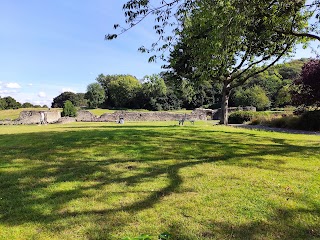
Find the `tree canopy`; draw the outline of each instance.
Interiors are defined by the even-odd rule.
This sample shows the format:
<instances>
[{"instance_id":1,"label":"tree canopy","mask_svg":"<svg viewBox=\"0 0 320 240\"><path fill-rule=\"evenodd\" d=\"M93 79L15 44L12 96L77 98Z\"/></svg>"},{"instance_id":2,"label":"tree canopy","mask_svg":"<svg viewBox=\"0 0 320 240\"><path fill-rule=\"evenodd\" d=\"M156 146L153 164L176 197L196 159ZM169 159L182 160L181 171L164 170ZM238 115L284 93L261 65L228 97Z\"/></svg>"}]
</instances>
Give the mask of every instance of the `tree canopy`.
<instances>
[{"instance_id":1,"label":"tree canopy","mask_svg":"<svg viewBox=\"0 0 320 240\"><path fill-rule=\"evenodd\" d=\"M250 78L265 71L292 50L297 42L304 39L288 33L308 31L308 20L313 14L311 10L307 8L305 0L251 0L247 1L235 0L183 0L161 1L155 5L150 0L130 0L123 6L128 27L122 29L121 34L138 24L149 15L154 15L157 23L154 28L159 37L159 41L153 44L150 50L143 47L139 50L149 52L153 50L160 51L176 46L175 55L171 54L170 59L173 63L171 67L183 69L180 73L195 76L200 79L208 79L212 86L217 82L223 83L221 108L223 113L221 123L227 124L227 113L229 97L232 89L242 85ZM105 39L115 39L119 34L108 34ZM173 34L167 33L168 29L173 31ZM122 27L116 24L115 29ZM159 46L160 42L164 44Z\"/></svg>"},{"instance_id":2,"label":"tree canopy","mask_svg":"<svg viewBox=\"0 0 320 240\"><path fill-rule=\"evenodd\" d=\"M101 105L105 100L105 92L101 85L98 83L92 83L87 86L87 91L85 95L85 97L88 101L88 104L90 108L97 108L101 106Z\"/></svg>"},{"instance_id":3,"label":"tree canopy","mask_svg":"<svg viewBox=\"0 0 320 240\"><path fill-rule=\"evenodd\" d=\"M296 105L320 105L320 60L318 59L312 59L304 65L301 72L300 77L296 79L295 83L296 87L293 91L293 100Z\"/></svg>"}]
</instances>

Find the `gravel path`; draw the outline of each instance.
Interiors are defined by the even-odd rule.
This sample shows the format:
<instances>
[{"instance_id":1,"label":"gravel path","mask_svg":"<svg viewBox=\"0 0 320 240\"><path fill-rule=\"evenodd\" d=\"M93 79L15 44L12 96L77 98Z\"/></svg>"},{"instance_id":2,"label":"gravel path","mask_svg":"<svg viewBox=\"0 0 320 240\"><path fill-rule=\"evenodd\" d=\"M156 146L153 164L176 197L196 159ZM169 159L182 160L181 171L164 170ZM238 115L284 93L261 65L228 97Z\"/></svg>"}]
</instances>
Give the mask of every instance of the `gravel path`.
<instances>
[{"instance_id":1,"label":"gravel path","mask_svg":"<svg viewBox=\"0 0 320 240\"><path fill-rule=\"evenodd\" d=\"M256 125L238 124L230 124L230 126L242 128L260 130L276 132L288 133L297 134L301 134L316 135L320 135L320 132L309 131L297 130L281 128L277 128L264 126L260 125Z\"/></svg>"}]
</instances>

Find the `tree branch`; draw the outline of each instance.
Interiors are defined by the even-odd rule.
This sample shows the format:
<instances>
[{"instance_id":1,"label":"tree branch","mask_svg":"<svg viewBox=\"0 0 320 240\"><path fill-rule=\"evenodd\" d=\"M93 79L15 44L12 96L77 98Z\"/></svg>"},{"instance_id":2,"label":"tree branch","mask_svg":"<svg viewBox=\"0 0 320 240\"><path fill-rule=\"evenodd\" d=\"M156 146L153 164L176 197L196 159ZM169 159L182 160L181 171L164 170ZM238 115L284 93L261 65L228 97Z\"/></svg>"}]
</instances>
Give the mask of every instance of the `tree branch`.
<instances>
[{"instance_id":1,"label":"tree branch","mask_svg":"<svg viewBox=\"0 0 320 240\"><path fill-rule=\"evenodd\" d=\"M240 81L237 83L231 86L230 85L230 89L232 89L236 87L240 86L245 83L248 79L256 75L265 71L275 64L275 63L279 61L282 56L288 51L291 46L291 43L288 43L286 47L278 56L275 60L268 65L264 67L259 70L253 72L249 74Z\"/></svg>"}]
</instances>

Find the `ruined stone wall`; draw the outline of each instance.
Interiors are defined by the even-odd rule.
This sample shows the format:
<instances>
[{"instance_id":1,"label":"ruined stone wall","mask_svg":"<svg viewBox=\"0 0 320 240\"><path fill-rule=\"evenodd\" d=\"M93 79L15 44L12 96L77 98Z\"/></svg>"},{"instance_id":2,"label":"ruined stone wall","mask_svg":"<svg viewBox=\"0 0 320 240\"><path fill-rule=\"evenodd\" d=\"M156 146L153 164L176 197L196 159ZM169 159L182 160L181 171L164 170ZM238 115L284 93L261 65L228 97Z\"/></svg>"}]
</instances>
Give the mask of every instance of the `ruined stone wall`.
<instances>
[{"instance_id":1,"label":"ruined stone wall","mask_svg":"<svg viewBox=\"0 0 320 240\"><path fill-rule=\"evenodd\" d=\"M47 122L49 123L53 123L58 121L61 117L61 112L59 111L36 111L32 110L34 111L22 111L20 114L20 116L16 121L20 123L21 124L39 124L40 122L40 112L45 112L47 116Z\"/></svg>"},{"instance_id":2,"label":"ruined stone wall","mask_svg":"<svg viewBox=\"0 0 320 240\"><path fill-rule=\"evenodd\" d=\"M88 111L79 111L77 114L76 121L89 122L114 122L118 121L121 116L126 121L171 121L180 120L184 118L187 120L206 120L206 114L201 112L194 112L190 114L175 113L167 112L142 112L116 111L113 113L106 113L98 117L97 117Z\"/></svg>"},{"instance_id":3,"label":"ruined stone wall","mask_svg":"<svg viewBox=\"0 0 320 240\"><path fill-rule=\"evenodd\" d=\"M47 116L47 123L54 123L58 121L61 117L61 112L59 111L37 111L34 110L30 111L22 111L20 114L19 118L15 120L8 120L0 121L0 125L15 125L26 124L24 125L33 124L39 124L40 122L40 112L45 112Z\"/></svg>"},{"instance_id":4,"label":"ruined stone wall","mask_svg":"<svg viewBox=\"0 0 320 240\"><path fill-rule=\"evenodd\" d=\"M82 110L77 112L76 121L89 122L93 122L97 121L97 117L90 112L85 110Z\"/></svg>"}]
</instances>

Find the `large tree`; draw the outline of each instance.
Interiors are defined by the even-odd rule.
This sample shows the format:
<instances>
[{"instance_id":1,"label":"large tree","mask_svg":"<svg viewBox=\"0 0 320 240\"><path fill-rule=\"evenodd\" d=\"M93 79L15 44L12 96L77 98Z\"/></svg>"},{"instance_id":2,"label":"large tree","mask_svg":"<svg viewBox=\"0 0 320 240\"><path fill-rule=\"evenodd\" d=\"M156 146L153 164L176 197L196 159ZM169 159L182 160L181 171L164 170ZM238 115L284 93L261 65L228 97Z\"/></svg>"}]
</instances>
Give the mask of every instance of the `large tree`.
<instances>
[{"instance_id":1,"label":"large tree","mask_svg":"<svg viewBox=\"0 0 320 240\"><path fill-rule=\"evenodd\" d=\"M235 88L242 85L250 78L259 73L263 72L275 64L279 59L287 54L292 49L297 39L289 35L285 35L274 30L277 27L276 22L282 23L295 16L300 11L299 6L289 4L288 6L276 1L265 1L251 0L249 4L239 0L217 1L213 5L211 0L202 0L187 18L184 28L181 32L182 37L180 40L188 47L180 52L191 55L192 61L192 68L194 72L211 79L212 82L219 82L223 83L222 99L221 106L222 113L220 123L228 124L228 103L231 91ZM269 12L274 12L270 17ZM284 10L290 8L287 12Z\"/></svg>"},{"instance_id":2,"label":"large tree","mask_svg":"<svg viewBox=\"0 0 320 240\"><path fill-rule=\"evenodd\" d=\"M181 42L187 46L187 53L192 59L192 70L210 78L211 82L223 82L222 116L221 123L227 124L227 118L228 100L232 89L243 84L251 77L269 68L292 49L296 41L296 36L284 33L283 29L290 28L300 32L307 26L307 20L310 16L309 12L304 12L305 1L297 0L292 1L286 0L250 0L246 1L234 0L188 0L160 1L157 6L147 0L130 0L124 6L125 14L130 28L123 28L122 33L133 27L149 15L154 14L158 24L153 27L159 35L159 40L163 40L164 44L159 46L159 42L152 45L151 50L161 51L172 46L174 38L165 32L167 25L174 32L174 36ZM110 34L105 37L112 40L117 34ZM170 21L170 17L174 15L176 21ZM150 51L142 47L141 51ZM115 24L115 28L120 26Z\"/></svg>"},{"instance_id":3,"label":"large tree","mask_svg":"<svg viewBox=\"0 0 320 240\"><path fill-rule=\"evenodd\" d=\"M7 96L9 97L5 97L3 98L6 103L6 108L4 109L17 109L21 108L21 103L17 102L13 97Z\"/></svg>"},{"instance_id":4,"label":"large tree","mask_svg":"<svg viewBox=\"0 0 320 240\"><path fill-rule=\"evenodd\" d=\"M64 103L68 100L71 101L74 106L81 106L85 105L84 95L80 93L66 92L64 92L62 93L53 99L52 106L52 108L62 108L64 107Z\"/></svg>"}]
</instances>

